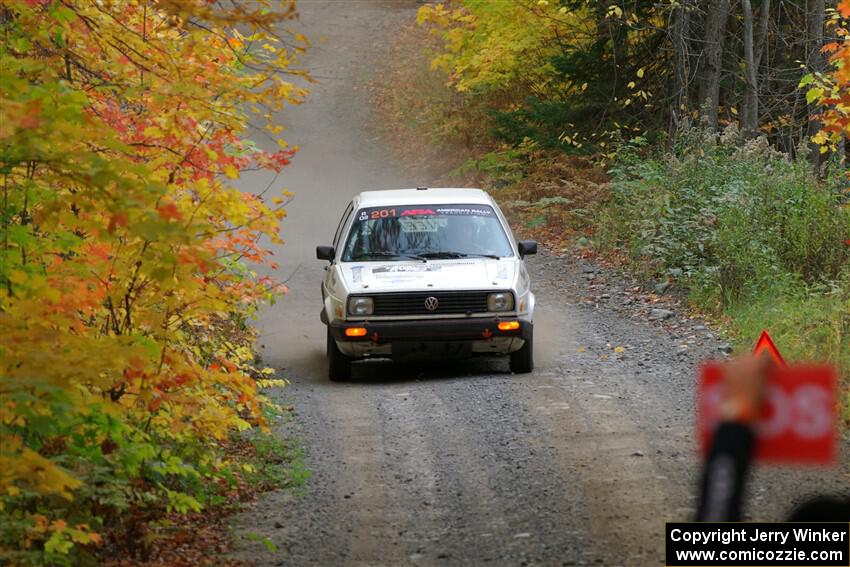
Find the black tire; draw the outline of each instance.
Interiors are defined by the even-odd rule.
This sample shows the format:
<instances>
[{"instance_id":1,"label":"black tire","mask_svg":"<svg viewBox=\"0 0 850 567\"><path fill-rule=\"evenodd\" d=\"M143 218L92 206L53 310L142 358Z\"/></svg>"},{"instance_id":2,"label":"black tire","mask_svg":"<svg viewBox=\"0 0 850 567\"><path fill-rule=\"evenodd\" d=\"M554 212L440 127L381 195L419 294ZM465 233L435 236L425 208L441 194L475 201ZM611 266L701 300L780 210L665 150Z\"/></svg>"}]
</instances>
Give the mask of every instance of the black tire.
<instances>
[{"instance_id":1,"label":"black tire","mask_svg":"<svg viewBox=\"0 0 850 567\"><path fill-rule=\"evenodd\" d=\"M528 373L532 372L534 368L533 353L533 330L531 330L522 348L510 354L510 369L513 373L520 374Z\"/></svg>"},{"instance_id":2,"label":"black tire","mask_svg":"<svg viewBox=\"0 0 850 567\"><path fill-rule=\"evenodd\" d=\"M329 379L332 381L345 381L351 379L351 368L352 358L347 356L340 351L333 338L329 327L327 330L327 355L329 366Z\"/></svg>"}]
</instances>

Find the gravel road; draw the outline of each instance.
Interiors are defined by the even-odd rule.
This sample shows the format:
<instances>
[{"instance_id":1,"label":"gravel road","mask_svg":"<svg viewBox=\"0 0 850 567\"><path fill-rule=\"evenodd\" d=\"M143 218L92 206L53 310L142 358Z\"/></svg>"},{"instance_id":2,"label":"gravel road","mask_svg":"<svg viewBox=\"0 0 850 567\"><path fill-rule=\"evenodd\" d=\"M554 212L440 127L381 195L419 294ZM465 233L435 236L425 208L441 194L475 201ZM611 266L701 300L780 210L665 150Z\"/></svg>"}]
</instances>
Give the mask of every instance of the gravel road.
<instances>
[{"instance_id":1,"label":"gravel road","mask_svg":"<svg viewBox=\"0 0 850 567\"><path fill-rule=\"evenodd\" d=\"M239 543L235 556L260 565L663 565L663 522L691 517L698 466L692 438L694 367L700 360L718 355L720 342L699 321L689 320L675 306L673 316L662 321L647 321L649 302L627 278L588 264L543 253L528 260L538 300L535 327L537 369L532 375L511 375L505 359L477 359L450 364L404 365L376 362L360 364L350 384L327 381L319 293L323 264L314 259L314 245L328 243L347 199L364 188L411 187L429 180L407 178L389 151L369 134L370 111L365 90L398 26L413 19L417 2L348 1L344 2L300 2L301 20L293 25L316 44L302 62L318 79L308 102L281 115L290 142L303 148L281 179L296 196L283 227L286 245L275 252L292 292L261 315L263 357L292 382L283 395L295 408L295 419L280 435L295 435L302 441L311 478L301 490L268 493L233 519ZM794 501L810 493L840 490L847 482L846 460L834 471L758 470L748 498L753 519L778 520ZM278 547L273 553L247 535L266 537ZM245 182L262 187L271 180L257 176Z\"/></svg>"}]
</instances>

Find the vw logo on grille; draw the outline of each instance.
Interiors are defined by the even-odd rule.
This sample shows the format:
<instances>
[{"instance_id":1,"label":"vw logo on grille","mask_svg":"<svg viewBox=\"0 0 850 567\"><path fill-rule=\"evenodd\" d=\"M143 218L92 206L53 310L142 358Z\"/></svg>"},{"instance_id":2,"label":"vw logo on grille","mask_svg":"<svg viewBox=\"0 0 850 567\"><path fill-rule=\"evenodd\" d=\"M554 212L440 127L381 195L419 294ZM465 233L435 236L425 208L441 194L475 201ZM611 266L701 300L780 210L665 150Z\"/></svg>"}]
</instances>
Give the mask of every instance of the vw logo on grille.
<instances>
[{"instance_id":1,"label":"vw logo on grille","mask_svg":"<svg viewBox=\"0 0 850 567\"><path fill-rule=\"evenodd\" d=\"M424 304L425 308L429 311L435 311L439 305L439 300L435 297L431 296L424 299Z\"/></svg>"}]
</instances>

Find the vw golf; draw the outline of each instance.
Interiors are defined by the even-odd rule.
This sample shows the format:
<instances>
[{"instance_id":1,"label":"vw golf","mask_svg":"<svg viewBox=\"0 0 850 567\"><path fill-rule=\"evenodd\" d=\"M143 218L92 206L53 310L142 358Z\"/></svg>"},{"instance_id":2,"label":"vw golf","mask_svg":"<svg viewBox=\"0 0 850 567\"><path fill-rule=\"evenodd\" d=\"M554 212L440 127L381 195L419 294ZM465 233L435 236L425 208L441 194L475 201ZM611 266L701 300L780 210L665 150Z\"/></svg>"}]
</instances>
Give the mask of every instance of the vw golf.
<instances>
[{"instance_id":1,"label":"vw golf","mask_svg":"<svg viewBox=\"0 0 850 567\"><path fill-rule=\"evenodd\" d=\"M523 257L537 252L536 241L515 241L506 220L494 200L481 189L410 189L361 192L345 209L330 246L317 246L317 258L330 262L321 285L323 304L320 318L327 327L327 354L330 380L350 379L352 361L367 358L390 358L396 360L426 358L463 358L472 355L509 355L511 371L524 374L533 370L533 314L535 301Z\"/></svg>"}]
</instances>

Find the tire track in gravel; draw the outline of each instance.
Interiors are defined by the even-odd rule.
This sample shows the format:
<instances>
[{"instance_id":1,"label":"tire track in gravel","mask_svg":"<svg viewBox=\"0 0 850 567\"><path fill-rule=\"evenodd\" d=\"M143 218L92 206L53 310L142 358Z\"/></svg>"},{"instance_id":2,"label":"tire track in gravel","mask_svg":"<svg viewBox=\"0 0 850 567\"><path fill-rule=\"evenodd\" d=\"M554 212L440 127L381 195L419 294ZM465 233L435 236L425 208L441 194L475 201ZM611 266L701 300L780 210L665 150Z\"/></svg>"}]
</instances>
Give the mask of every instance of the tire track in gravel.
<instances>
[{"instance_id":1,"label":"tire track in gravel","mask_svg":"<svg viewBox=\"0 0 850 567\"><path fill-rule=\"evenodd\" d=\"M460 499L453 505L452 534L443 544L449 551L446 564L519 564L536 561L549 554L553 557L569 554L571 545L556 549L564 536L550 537L552 531L562 531L561 523L537 525L539 518L555 518L572 514L571 506L552 496L557 494L558 475L552 463L528 444L528 429L531 424L527 410L521 406L518 392L525 377L506 375L467 377L436 389L444 411L435 421L445 442L439 458L443 470L447 471Z\"/></svg>"},{"instance_id":2,"label":"tire track in gravel","mask_svg":"<svg viewBox=\"0 0 850 567\"><path fill-rule=\"evenodd\" d=\"M607 382L628 380L628 376L614 372L606 364L579 374L568 370L574 355L564 354L555 366L542 373L541 380L523 391L525 402L539 418L540 424L530 441L553 452L562 474L570 478L570 489L580 491L584 518L594 542L617 541L620 553L613 554L606 548L599 549L608 562L624 562L638 564L645 561L653 562L658 559L659 543L663 541L663 519L657 516L673 499L669 493L669 480L659 472L654 457L644 458L652 450L648 433L623 408L621 389L608 389ZM577 353L583 342L583 335L592 334L597 341L603 338L584 325L576 333L575 318L562 316L545 304L540 307L558 320L557 329L566 329L562 352ZM646 397L638 394L635 399Z\"/></svg>"},{"instance_id":3,"label":"tire track in gravel","mask_svg":"<svg viewBox=\"0 0 850 567\"><path fill-rule=\"evenodd\" d=\"M340 480L339 487L343 500L347 500L351 513L346 529L350 536L348 544L351 558L356 564L371 565L377 556L390 562L390 557L383 556L379 544L384 540L382 533L386 525L386 511L391 508L388 504L383 462L385 451L385 442L382 428L378 426L381 422L374 393L364 389L357 392L354 401L351 396L333 395L328 398L327 414L333 417L328 425L334 429L335 444L339 449L339 460L334 472ZM337 417L344 416L344 420Z\"/></svg>"},{"instance_id":4,"label":"tire track in gravel","mask_svg":"<svg viewBox=\"0 0 850 567\"><path fill-rule=\"evenodd\" d=\"M396 532L395 546L405 561L422 565L435 565L444 558L440 543L454 524L449 514L452 508L447 502L456 496L451 487L452 473L438 457L445 448L442 435L434 435L434 424L442 422L444 409L431 384L400 382L386 385L387 394L380 408L384 418L383 425L386 435L394 441L386 454L385 474L391 487L392 517L389 523Z\"/></svg>"}]
</instances>

